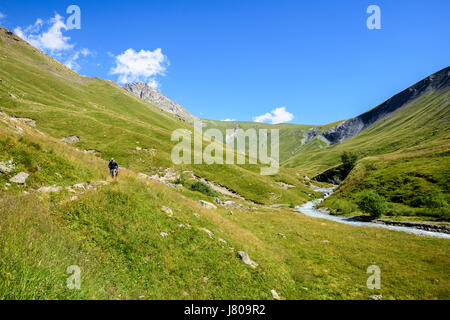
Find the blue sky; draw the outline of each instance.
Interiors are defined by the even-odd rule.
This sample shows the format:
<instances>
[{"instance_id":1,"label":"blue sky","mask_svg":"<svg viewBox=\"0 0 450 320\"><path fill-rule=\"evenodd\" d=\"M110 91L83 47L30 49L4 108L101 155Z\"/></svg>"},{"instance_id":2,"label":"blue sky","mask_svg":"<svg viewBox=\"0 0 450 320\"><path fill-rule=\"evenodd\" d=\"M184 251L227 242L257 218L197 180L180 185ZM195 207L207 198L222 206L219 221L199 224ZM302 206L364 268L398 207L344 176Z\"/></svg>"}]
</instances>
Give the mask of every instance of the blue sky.
<instances>
[{"instance_id":1,"label":"blue sky","mask_svg":"<svg viewBox=\"0 0 450 320\"><path fill-rule=\"evenodd\" d=\"M197 116L219 120L228 119L251 121L259 116L268 121L285 121L294 118L289 122L307 124L323 124L352 117L378 104L417 81L450 64L450 18L450 0L409 1L403 0L378 1L328 1L322 0L298 1L170 1L81 1L21 1L4 1L0 5L0 25L12 30L19 28L27 36L40 42L44 51L84 75L114 80L143 80L158 86L159 90ZM68 16L65 9L73 3L81 8L81 30L57 29L44 45L42 35L58 23L65 24ZM367 7L373 4L381 8L381 30L370 30L366 27ZM278 109L276 116L265 114ZM42 19L42 24L35 24L37 19Z\"/></svg>"}]
</instances>

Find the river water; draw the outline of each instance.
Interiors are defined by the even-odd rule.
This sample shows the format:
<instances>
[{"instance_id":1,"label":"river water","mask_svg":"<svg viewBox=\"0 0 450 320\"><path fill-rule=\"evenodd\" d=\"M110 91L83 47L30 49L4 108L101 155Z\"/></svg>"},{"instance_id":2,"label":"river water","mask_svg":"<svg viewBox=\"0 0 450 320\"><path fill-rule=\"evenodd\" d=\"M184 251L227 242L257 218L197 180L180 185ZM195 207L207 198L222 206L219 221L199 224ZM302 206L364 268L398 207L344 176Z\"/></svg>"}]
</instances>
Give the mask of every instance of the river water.
<instances>
[{"instance_id":1,"label":"river water","mask_svg":"<svg viewBox=\"0 0 450 320\"><path fill-rule=\"evenodd\" d=\"M299 212L307 216L316 218L320 218L329 220L349 225L363 227L374 227L381 228L414 234L423 236L427 236L443 238L450 239L450 234L422 230L410 227L400 226L395 226L380 224L371 222L367 222L359 221L348 217L329 215L331 214L324 213L316 209L316 206L325 199L333 192L334 188L318 188L320 189L315 189L315 191L324 193L324 198L311 201L308 202L295 209Z\"/></svg>"}]
</instances>

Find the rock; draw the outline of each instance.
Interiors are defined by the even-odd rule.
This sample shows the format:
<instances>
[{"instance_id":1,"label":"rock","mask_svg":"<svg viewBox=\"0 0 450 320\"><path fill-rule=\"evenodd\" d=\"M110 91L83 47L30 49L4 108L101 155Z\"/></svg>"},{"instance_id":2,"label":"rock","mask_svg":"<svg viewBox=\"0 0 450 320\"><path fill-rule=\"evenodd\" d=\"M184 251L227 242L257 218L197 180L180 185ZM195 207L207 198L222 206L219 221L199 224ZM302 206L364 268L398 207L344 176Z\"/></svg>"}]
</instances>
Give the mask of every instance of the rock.
<instances>
[{"instance_id":1,"label":"rock","mask_svg":"<svg viewBox=\"0 0 450 320\"><path fill-rule=\"evenodd\" d=\"M271 292L274 300L281 300L281 299L277 292L273 289L272 288Z\"/></svg>"},{"instance_id":2,"label":"rock","mask_svg":"<svg viewBox=\"0 0 450 320\"><path fill-rule=\"evenodd\" d=\"M382 300L382 295L371 295L369 298L372 300Z\"/></svg>"},{"instance_id":3,"label":"rock","mask_svg":"<svg viewBox=\"0 0 450 320\"><path fill-rule=\"evenodd\" d=\"M200 218L200 215L197 213L193 213L193 214L196 218Z\"/></svg>"},{"instance_id":4,"label":"rock","mask_svg":"<svg viewBox=\"0 0 450 320\"><path fill-rule=\"evenodd\" d=\"M199 201L202 206L208 209L218 209L216 208L218 207L213 204L209 202L202 200Z\"/></svg>"},{"instance_id":5,"label":"rock","mask_svg":"<svg viewBox=\"0 0 450 320\"><path fill-rule=\"evenodd\" d=\"M0 173L6 174L11 172L15 167L13 160L9 160L11 161L3 162L0 161Z\"/></svg>"},{"instance_id":6,"label":"rock","mask_svg":"<svg viewBox=\"0 0 450 320\"><path fill-rule=\"evenodd\" d=\"M61 139L63 141L67 143L72 144L76 143L80 141L80 138L78 136L72 135L74 136L65 137Z\"/></svg>"},{"instance_id":7,"label":"rock","mask_svg":"<svg viewBox=\"0 0 450 320\"><path fill-rule=\"evenodd\" d=\"M29 176L30 175L24 172L21 172L19 173L9 180L10 181L19 184L25 184L26 181Z\"/></svg>"},{"instance_id":8,"label":"rock","mask_svg":"<svg viewBox=\"0 0 450 320\"><path fill-rule=\"evenodd\" d=\"M15 94L10 93L9 92L9 97L13 98L14 99L18 98L14 95Z\"/></svg>"},{"instance_id":9,"label":"rock","mask_svg":"<svg viewBox=\"0 0 450 320\"><path fill-rule=\"evenodd\" d=\"M43 193L47 193L60 192L62 189L62 187L58 186L49 186L45 187L42 187L37 190L38 192Z\"/></svg>"},{"instance_id":10,"label":"rock","mask_svg":"<svg viewBox=\"0 0 450 320\"><path fill-rule=\"evenodd\" d=\"M58 178L62 179L63 178L62 175L57 172L55 174Z\"/></svg>"},{"instance_id":11,"label":"rock","mask_svg":"<svg viewBox=\"0 0 450 320\"><path fill-rule=\"evenodd\" d=\"M73 185L73 188L79 189L83 189L84 190L85 189L85 185L82 183L78 184Z\"/></svg>"},{"instance_id":12,"label":"rock","mask_svg":"<svg viewBox=\"0 0 450 320\"><path fill-rule=\"evenodd\" d=\"M199 229L205 232L209 235L209 237L213 239L214 237L214 233L211 231L205 228L203 228Z\"/></svg>"},{"instance_id":13,"label":"rock","mask_svg":"<svg viewBox=\"0 0 450 320\"><path fill-rule=\"evenodd\" d=\"M247 253L242 251L239 251L236 253L239 258L246 264L252 267L252 268L256 268L258 265L257 263L251 260Z\"/></svg>"},{"instance_id":14,"label":"rock","mask_svg":"<svg viewBox=\"0 0 450 320\"><path fill-rule=\"evenodd\" d=\"M72 201L74 201L78 200L78 196L74 195L76 196L73 196L69 199Z\"/></svg>"},{"instance_id":15,"label":"rock","mask_svg":"<svg viewBox=\"0 0 450 320\"><path fill-rule=\"evenodd\" d=\"M179 225L178 223L178 227L183 228L185 227L185 225L180 223Z\"/></svg>"},{"instance_id":16,"label":"rock","mask_svg":"<svg viewBox=\"0 0 450 320\"><path fill-rule=\"evenodd\" d=\"M199 119L189 113L183 108L179 105L172 101L162 94L145 83L140 82L136 83L130 84L125 84L123 88L128 91L140 98L152 104L165 111L174 115L183 120L192 124Z\"/></svg>"},{"instance_id":17,"label":"rock","mask_svg":"<svg viewBox=\"0 0 450 320\"><path fill-rule=\"evenodd\" d=\"M27 125L32 127L36 127L36 123L35 120L27 118L14 118L17 120L21 122L26 124Z\"/></svg>"},{"instance_id":18,"label":"rock","mask_svg":"<svg viewBox=\"0 0 450 320\"><path fill-rule=\"evenodd\" d=\"M233 211L231 209L228 213L228 215L233 215Z\"/></svg>"},{"instance_id":19,"label":"rock","mask_svg":"<svg viewBox=\"0 0 450 320\"><path fill-rule=\"evenodd\" d=\"M282 233L278 233L279 236L285 239L286 239L286 236Z\"/></svg>"},{"instance_id":20,"label":"rock","mask_svg":"<svg viewBox=\"0 0 450 320\"><path fill-rule=\"evenodd\" d=\"M218 198L216 197L214 198L216 203L219 205L225 205L223 204L225 203Z\"/></svg>"},{"instance_id":21,"label":"rock","mask_svg":"<svg viewBox=\"0 0 450 320\"><path fill-rule=\"evenodd\" d=\"M169 208L165 206L163 206L162 205L161 210L166 213L171 217L173 216L173 211Z\"/></svg>"},{"instance_id":22,"label":"rock","mask_svg":"<svg viewBox=\"0 0 450 320\"><path fill-rule=\"evenodd\" d=\"M225 239L220 238L219 237L218 241L223 243L226 244L228 243L224 240Z\"/></svg>"},{"instance_id":23,"label":"rock","mask_svg":"<svg viewBox=\"0 0 450 320\"><path fill-rule=\"evenodd\" d=\"M329 241L328 240L324 240L321 242L325 243L329 243Z\"/></svg>"},{"instance_id":24,"label":"rock","mask_svg":"<svg viewBox=\"0 0 450 320\"><path fill-rule=\"evenodd\" d=\"M72 193L76 193L76 191L72 189L73 188L69 186L64 188L66 189L66 190Z\"/></svg>"},{"instance_id":25,"label":"rock","mask_svg":"<svg viewBox=\"0 0 450 320\"><path fill-rule=\"evenodd\" d=\"M136 147L136 151L141 151L143 149L140 147Z\"/></svg>"},{"instance_id":26,"label":"rock","mask_svg":"<svg viewBox=\"0 0 450 320\"><path fill-rule=\"evenodd\" d=\"M160 235L163 237L168 237L169 235L169 234L165 232L161 232Z\"/></svg>"}]
</instances>

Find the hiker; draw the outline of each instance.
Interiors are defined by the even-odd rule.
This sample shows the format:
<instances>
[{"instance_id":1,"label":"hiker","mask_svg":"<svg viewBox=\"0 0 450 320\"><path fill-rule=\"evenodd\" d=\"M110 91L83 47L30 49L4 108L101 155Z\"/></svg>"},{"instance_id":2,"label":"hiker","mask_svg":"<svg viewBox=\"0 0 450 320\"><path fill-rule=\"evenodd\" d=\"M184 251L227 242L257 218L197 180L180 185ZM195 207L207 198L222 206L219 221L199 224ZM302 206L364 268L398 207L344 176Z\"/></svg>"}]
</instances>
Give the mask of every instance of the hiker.
<instances>
[{"instance_id":1,"label":"hiker","mask_svg":"<svg viewBox=\"0 0 450 320\"><path fill-rule=\"evenodd\" d=\"M117 177L118 173L119 166L116 161L115 161L113 157L110 161L108 166L110 170L111 175L113 179Z\"/></svg>"}]
</instances>

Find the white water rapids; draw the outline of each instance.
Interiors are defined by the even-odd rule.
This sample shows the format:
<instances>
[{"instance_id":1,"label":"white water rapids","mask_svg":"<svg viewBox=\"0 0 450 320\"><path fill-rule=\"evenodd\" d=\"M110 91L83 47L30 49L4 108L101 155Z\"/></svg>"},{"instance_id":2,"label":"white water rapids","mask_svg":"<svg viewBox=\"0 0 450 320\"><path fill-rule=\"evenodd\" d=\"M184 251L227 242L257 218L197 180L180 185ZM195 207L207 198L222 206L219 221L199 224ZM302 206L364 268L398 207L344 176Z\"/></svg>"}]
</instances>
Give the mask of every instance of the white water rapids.
<instances>
[{"instance_id":1,"label":"white water rapids","mask_svg":"<svg viewBox=\"0 0 450 320\"><path fill-rule=\"evenodd\" d=\"M427 236L443 238L450 239L450 234L443 233L439 232L428 231L417 229L412 227L388 225L370 222L359 221L355 219L347 217L340 216L336 216L324 213L316 209L316 206L325 199L332 193L334 188L322 188L314 190L325 194L324 198L310 201L296 208L297 211L307 216L316 218L320 218L329 220L349 225L363 227L372 227L383 228L391 230L404 232L423 236Z\"/></svg>"}]
</instances>

